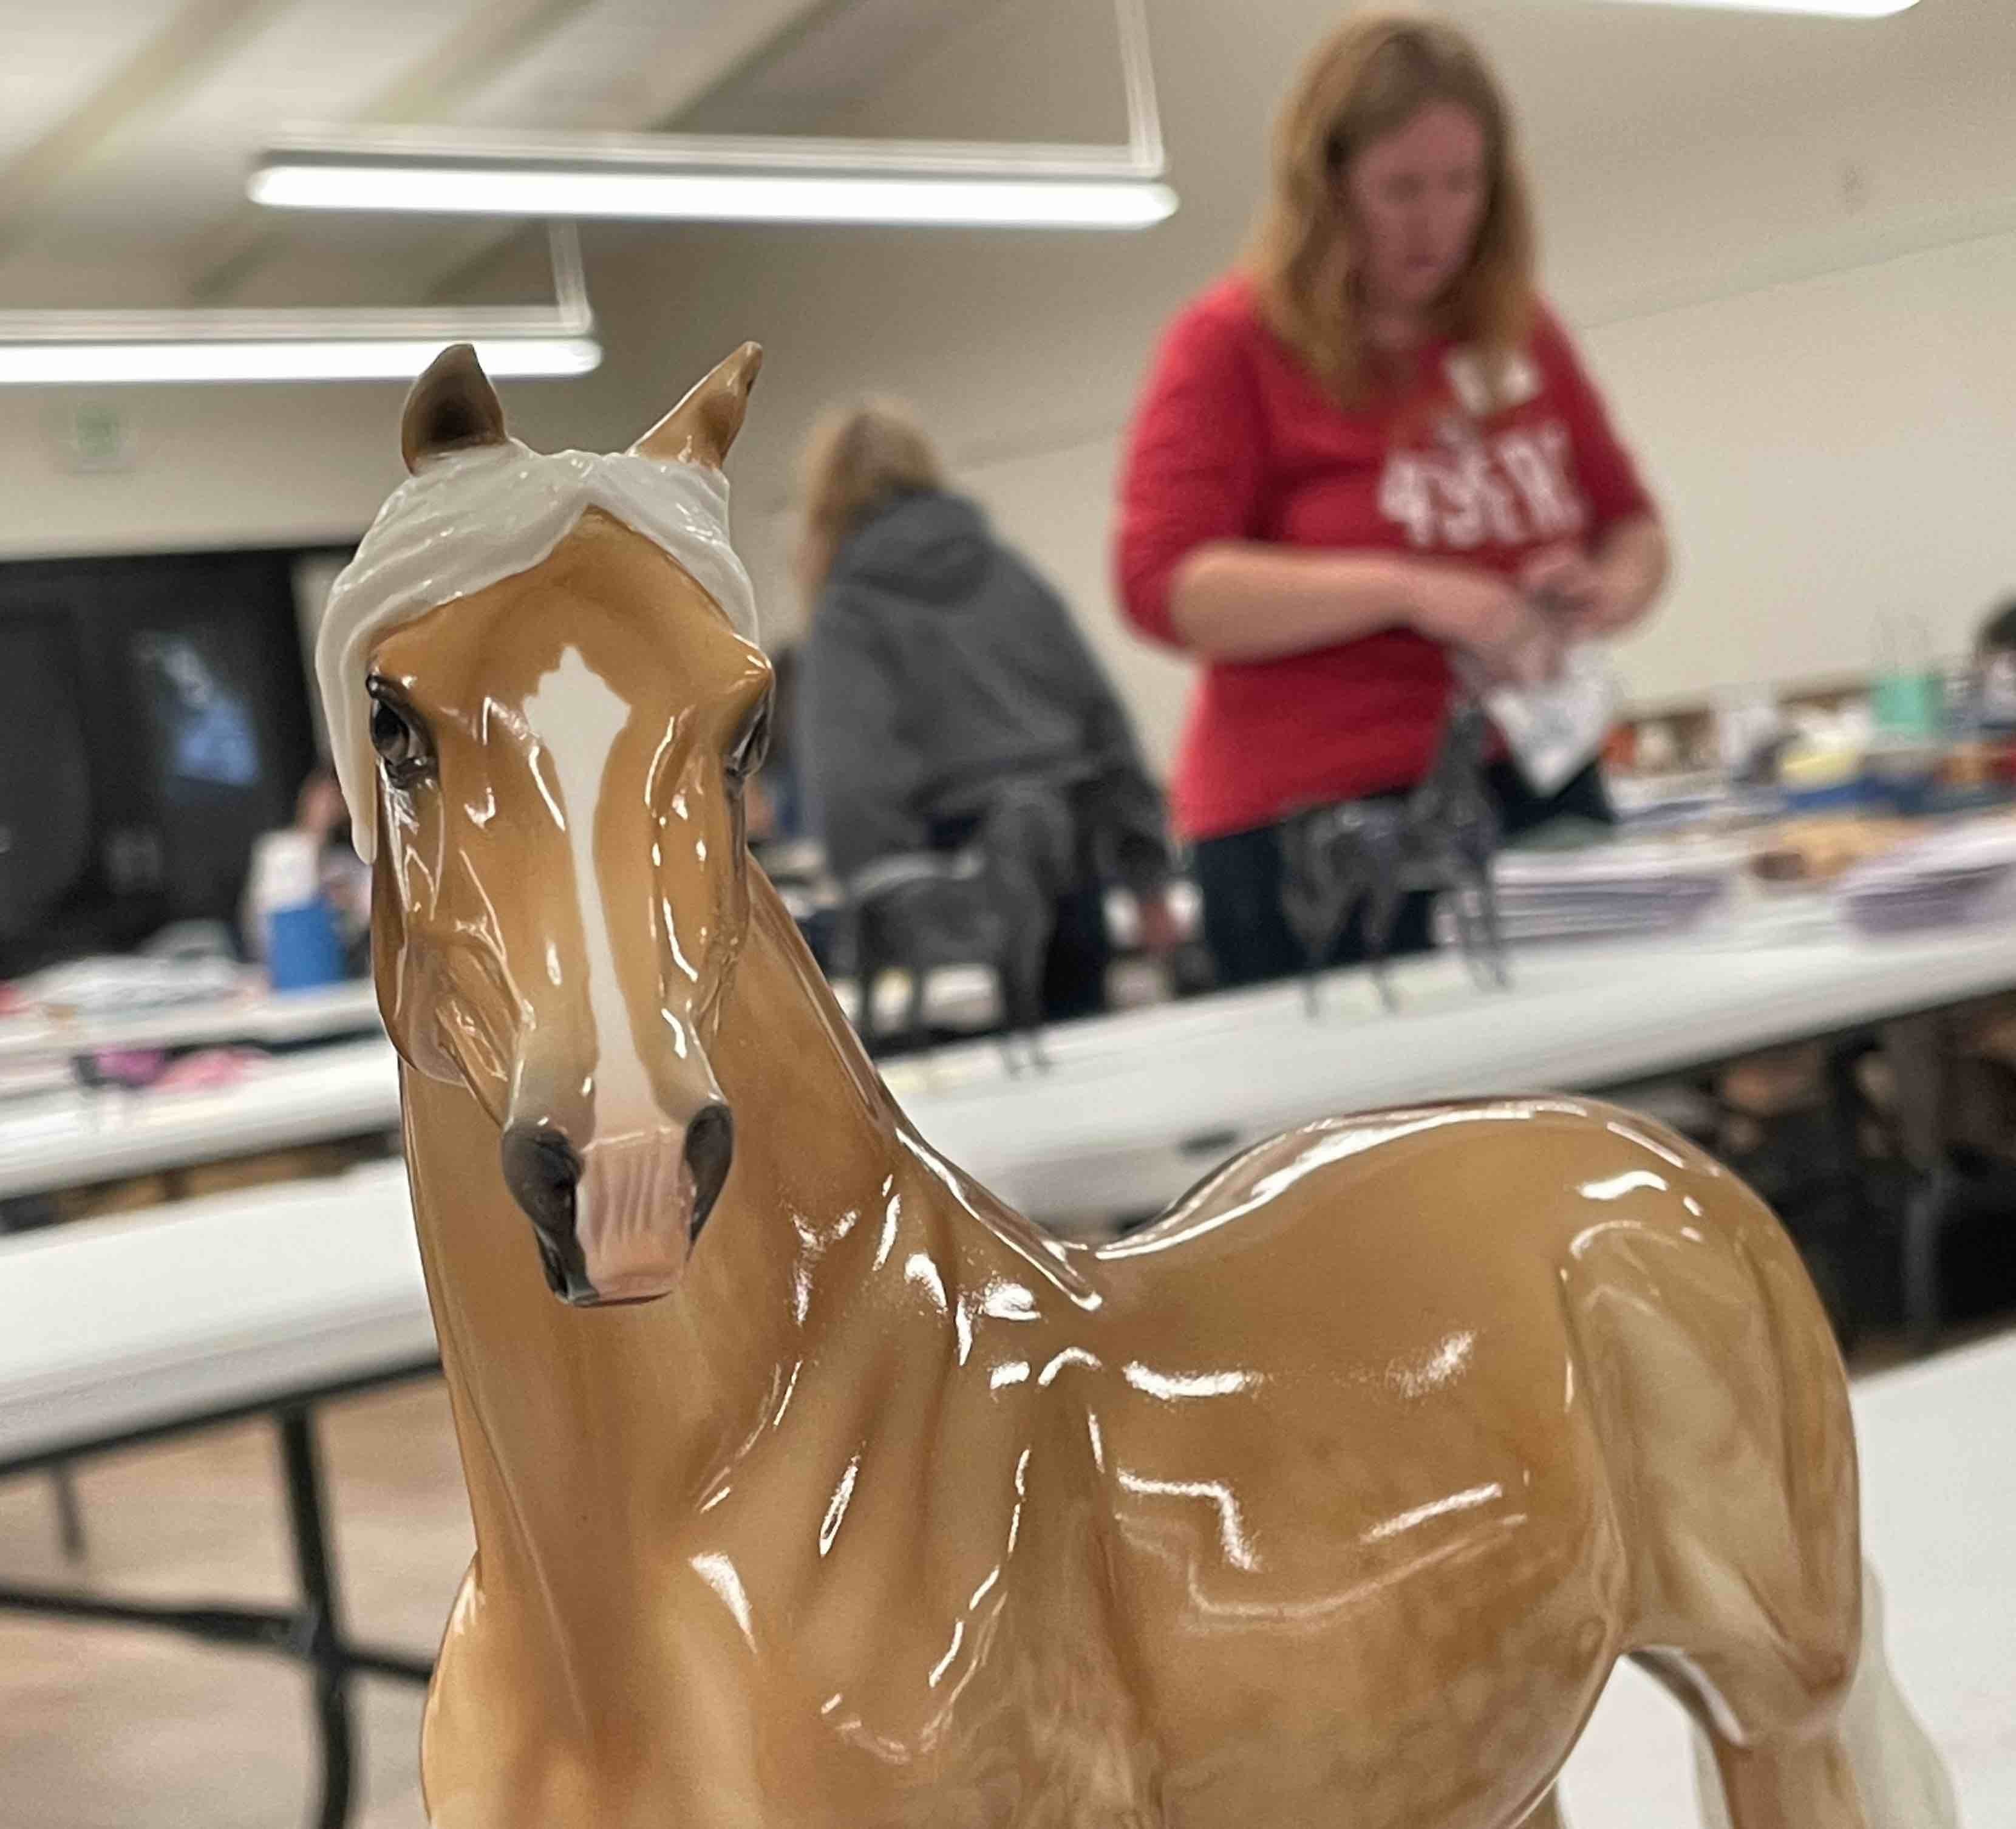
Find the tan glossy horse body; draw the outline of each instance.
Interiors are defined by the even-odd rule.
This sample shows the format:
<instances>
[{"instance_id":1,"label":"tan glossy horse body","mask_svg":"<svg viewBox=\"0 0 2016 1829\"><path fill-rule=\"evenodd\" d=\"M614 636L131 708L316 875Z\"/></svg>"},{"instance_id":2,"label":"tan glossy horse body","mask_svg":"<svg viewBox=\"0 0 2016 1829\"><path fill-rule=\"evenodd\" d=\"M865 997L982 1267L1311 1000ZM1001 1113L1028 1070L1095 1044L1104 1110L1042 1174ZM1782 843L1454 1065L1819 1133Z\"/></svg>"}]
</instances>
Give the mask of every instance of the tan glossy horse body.
<instances>
[{"instance_id":1,"label":"tan glossy horse body","mask_svg":"<svg viewBox=\"0 0 2016 1829\"><path fill-rule=\"evenodd\" d=\"M1857 1660L1860 1587L1854 1452L1843 1374L1819 1302L1772 1215L1715 1164L1636 1117L1571 1100L1517 1100L1355 1117L1291 1133L1238 1159L1151 1229L1097 1250L1053 1241L938 1158L904 1124L741 840L736 796L767 694L767 667L667 551L595 509L538 566L386 632L371 656L382 754L376 928L381 1001L403 1057L414 1199L479 1543L448 1633L426 1722L425 1789L441 1829L694 1829L762 1825L1353 1825L1355 1829L1503 1829L1553 1822L1553 1782L1617 1659L1644 1660L1708 1730L1735 1829L1906 1829L1907 1806L1859 1792L1840 1713ZM718 464L754 371L747 355L718 369L640 449ZM473 364L448 361L409 405L409 455L502 425ZM648 1080L651 1117L611 1089ZM557 715L595 707L593 736Z\"/></svg>"}]
</instances>

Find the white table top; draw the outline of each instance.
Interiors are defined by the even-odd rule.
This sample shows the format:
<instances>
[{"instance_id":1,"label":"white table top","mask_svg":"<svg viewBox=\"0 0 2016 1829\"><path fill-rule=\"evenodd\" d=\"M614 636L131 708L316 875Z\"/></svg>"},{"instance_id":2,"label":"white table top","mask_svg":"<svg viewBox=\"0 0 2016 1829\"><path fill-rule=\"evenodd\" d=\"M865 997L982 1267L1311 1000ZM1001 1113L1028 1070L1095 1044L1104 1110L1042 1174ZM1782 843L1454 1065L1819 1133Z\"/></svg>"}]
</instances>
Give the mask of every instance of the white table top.
<instances>
[{"instance_id":1,"label":"white table top","mask_svg":"<svg viewBox=\"0 0 2016 1829\"><path fill-rule=\"evenodd\" d=\"M333 1180L192 1202L159 1212L0 1240L0 1463L409 1366L432 1352L433 1340L401 1168L386 1164ZM2016 1644L2016 1456L2007 1452L2007 1419L2016 1404L2016 1333L1983 1346L1866 1381L1856 1392L1868 1550L1888 1589L1892 1658L1908 1696L1952 1763L1967 1821L1976 1829L2016 1822L2016 1730L2008 1705L2011 1647ZM1679 1708L1633 1669L1617 1673L1567 1772L1570 1821L1647 1829L1695 1829L1685 1728Z\"/></svg>"},{"instance_id":2,"label":"white table top","mask_svg":"<svg viewBox=\"0 0 2016 1829\"><path fill-rule=\"evenodd\" d=\"M1334 1113L1429 1098L1519 1090L1594 1089L2016 987L2016 932L1997 927L1871 942L1832 930L1781 945L1748 944L1741 929L1658 942L1539 949L1515 956L1511 992L1480 992L1457 960L1438 955L1395 967L1400 1011L1384 1014L1364 973L1336 973L1323 981L1321 1017L1310 1020L1296 984L1162 1005L1053 1029L1046 1039L1053 1070L1011 1078L994 1043L967 1043L889 1064L890 1086L931 1142L1015 1204L1044 1217L1154 1211L1236 1148L1282 1128ZM228 1089L187 1093L73 1093L23 1100L0 1116L0 1197L391 1127L398 1117L395 1057L383 1039L350 1042L270 1062Z\"/></svg>"},{"instance_id":3,"label":"white table top","mask_svg":"<svg viewBox=\"0 0 2016 1829\"><path fill-rule=\"evenodd\" d=\"M241 997L172 1006L117 1015L59 1018L38 1013L0 1017L0 1063L63 1058L92 1053L236 1042L272 1046L379 1029L380 1018L374 985L367 979L283 993L259 990ZM990 973L976 966L942 968L931 973L927 988L925 1015L934 1028L977 1029L995 1021L999 1003ZM901 973L889 973L881 981L877 1003L884 1028L894 1028L902 1018L908 991ZM851 1020L858 1012L859 988L851 980L837 982L835 992Z\"/></svg>"},{"instance_id":4,"label":"white table top","mask_svg":"<svg viewBox=\"0 0 2016 1829\"><path fill-rule=\"evenodd\" d=\"M1431 1099L1507 1092L1597 1089L2016 987L2016 932L1997 927L1872 942L1831 930L1788 945L1745 945L1738 930L1656 942L1559 946L1515 954L1512 992L1479 992L1458 960L1440 955L1403 962L1392 973L1401 1008L1385 1015L1365 974L1337 974L1323 983L1321 1016L1308 1017L1299 985L1287 985L1157 1006L1057 1029L1046 1040L1053 1070L1010 1080L992 1044L968 1044L890 1064L888 1082L931 1143L1018 1206L1041 1215L1155 1211L1236 1147L1324 1114Z\"/></svg>"},{"instance_id":5,"label":"white table top","mask_svg":"<svg viewBox=\"0 0 2016 1829\"><path fill-rule=\"evenodd\" d=\"M110 1023L68 1030L64 1046L72 1051L230 1038L275 1042L355 1028L360 1014L368 1018L374 1035L254 1064L230 1086L185 1092L88 1089L70 1084L0 1103L0 1199L392 1128L400 1119L396 1056L378 1029L375 996L368 984L304 994L298 1006L287 996L226 1008L243 1014L171 1010L146 1017L153 1041L142 1044L141 1021L128 1025L114 1041ZM934 1019L970 1028L988 1019L992 992L985 973L963 968L938 974L930 1002ZM31 1052L20 1035L0 1035L0 1059L13 1040L23 1060Z\"/></svg>"},{"instance_id":6,"label":"white table top","mask_svg":"<svg viewBox=\"0 0 2016 1829\"><path fill-rule=\"evenodd\" d=\"M79 1089L19 1100L0 1118L0 1198L393 1128L400 1118L396 1057L381 1037L337 1043L251 1065L243 1079L225 1087L180 1092L135 1092L118 1088Z\"/></svg>"},{"instance_id":7,"label":"white table top","mask_svg":"<svg viewBox=\"0 0 2016 1829\"><path fill-rule=\"evenodd\" d=\"M276 1045L379 1028L376 988L368 979L283 993L261 991L245 996L143 1010L128 1014L63 1019L34 1013L0 1018L0 1060L233 1042Z\"/></svg>"},{"instance_id":8,"label":"white table top","mask_svg":"<svg viewBox=\"0 0 2016 1829\"><path fill-rule=\"evenodd\" d=\"M284 1394L367 1377L430 1356L434 1345L401 1163L391 1162L325 1180L284 1185L0 1239L0 1463L56 1446L92 1442Z\"/></svg>"}]
</instances>

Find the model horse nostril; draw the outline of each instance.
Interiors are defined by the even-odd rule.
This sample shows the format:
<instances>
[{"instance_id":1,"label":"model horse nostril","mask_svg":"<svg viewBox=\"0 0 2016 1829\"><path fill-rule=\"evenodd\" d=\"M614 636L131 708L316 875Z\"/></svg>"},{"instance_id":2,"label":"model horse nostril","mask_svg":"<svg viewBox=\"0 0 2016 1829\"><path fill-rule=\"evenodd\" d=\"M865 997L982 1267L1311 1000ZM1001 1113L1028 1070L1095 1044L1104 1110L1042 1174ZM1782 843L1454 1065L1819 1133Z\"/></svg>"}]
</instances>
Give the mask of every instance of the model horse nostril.
<instances>
[{"instance_id":1,"label":"model horse nostril","mask_svg":"<svg viewBox=\"0 0 2016 1829\"><path fill-rule=\"evenodd\" d=\"M545 1240L556 1246L573 1244L575 1216L575 1195L581 1171L581 1158L562 1133L547 1127L524 1126L506 1131L499 1150L504 1179L515 1199Z\"/></svg>"}]
</instances>

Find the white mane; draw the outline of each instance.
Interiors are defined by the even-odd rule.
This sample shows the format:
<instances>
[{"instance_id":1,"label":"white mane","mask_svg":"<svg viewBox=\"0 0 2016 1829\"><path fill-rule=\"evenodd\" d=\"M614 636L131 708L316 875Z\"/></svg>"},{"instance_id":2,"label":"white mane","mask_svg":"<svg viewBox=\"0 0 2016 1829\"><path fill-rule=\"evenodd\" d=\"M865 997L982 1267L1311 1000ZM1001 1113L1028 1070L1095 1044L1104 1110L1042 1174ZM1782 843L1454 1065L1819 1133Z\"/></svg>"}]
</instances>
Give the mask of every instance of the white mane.
<instances>
[{"instance_id":1,"label":"white mane","mask_svg":"<svg viewBox=\"0 0 2016 1829\"><path fill-rule=\"evenodd\" d=\"M366 675L371 650L384 634L434 607L529 570L548 557L591 506L601 509L664 549L711 596L744 639L758 639L753 587L728 538L728 481L717 469L682 462L661 462L632 452L600 455L572 451L545 455L513 441L438 458L394 490L330 592L316 644L316 668L335 768L348 807L357 851L368 862L376 852L376 792Z\"/></svg>"}]
</instances>

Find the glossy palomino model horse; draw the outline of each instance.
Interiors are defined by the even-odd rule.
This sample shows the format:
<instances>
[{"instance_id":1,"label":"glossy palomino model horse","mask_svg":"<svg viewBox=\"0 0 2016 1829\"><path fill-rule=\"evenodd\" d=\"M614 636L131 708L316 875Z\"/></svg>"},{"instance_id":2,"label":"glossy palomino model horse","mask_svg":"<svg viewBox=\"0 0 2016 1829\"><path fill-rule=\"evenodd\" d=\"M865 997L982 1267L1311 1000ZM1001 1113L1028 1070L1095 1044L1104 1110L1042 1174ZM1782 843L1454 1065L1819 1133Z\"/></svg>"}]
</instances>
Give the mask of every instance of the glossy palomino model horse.
<instances>
[{"instance_id":1,"label":"glossy palomino model horse","mask_svg":"<svg viewBox=\"0 0 2016 1829\"><path fill-rule=\"evenodd\" d=\"M1647 1664L1702 1723L1737 1829L1922 1829L1907 1721L1871 1673L1873 1738L1843 1727L1861 1615L1855 1454L1842 1371L1819 1304L1783 1232L1742 1186L1678 1139L1622 1111L1555 1097L1388 1112L1311 1125L1239 1157L1150 1229L1096 1249L1052 1240L932 1152L891 1101L743 840L740 787L759 758L771 680L726 536L718 472L756 372L753 347L730 358L628 454L540 457L506 440L498 401L466 349L445 355L409 399L403 442L412 467L333 596L320 653L331 727L362 846L378 851L374 934L381 1005L401 1055L413 1198L479 1544L448 1629L425 1721L424 1788L440 1829L774 1829L779 1825L1481 1829L1554 1824L1553 1782L1617 1659Z\"/></svg>"}]
</instances>

